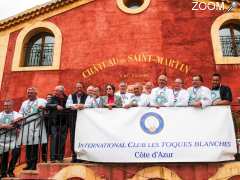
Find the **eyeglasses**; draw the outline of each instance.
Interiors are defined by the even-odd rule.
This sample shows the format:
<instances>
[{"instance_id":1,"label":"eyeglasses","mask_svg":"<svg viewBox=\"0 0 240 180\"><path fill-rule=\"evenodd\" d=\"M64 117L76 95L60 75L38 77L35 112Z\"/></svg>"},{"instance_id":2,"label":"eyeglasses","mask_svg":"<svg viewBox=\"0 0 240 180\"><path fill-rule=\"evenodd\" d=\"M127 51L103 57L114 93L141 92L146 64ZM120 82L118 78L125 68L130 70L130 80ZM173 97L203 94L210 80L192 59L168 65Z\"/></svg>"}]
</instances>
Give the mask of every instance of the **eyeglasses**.
<instances>
[{"instance_id":1,"label":"eyeglasses","mask_svg":"<svg viewBox=\"0 0 240 180\"><path fill-rule=\"evenodd\" d=\"M112 90L112 88L106 88L106 90Z\"/></svg>"}]
</instances>

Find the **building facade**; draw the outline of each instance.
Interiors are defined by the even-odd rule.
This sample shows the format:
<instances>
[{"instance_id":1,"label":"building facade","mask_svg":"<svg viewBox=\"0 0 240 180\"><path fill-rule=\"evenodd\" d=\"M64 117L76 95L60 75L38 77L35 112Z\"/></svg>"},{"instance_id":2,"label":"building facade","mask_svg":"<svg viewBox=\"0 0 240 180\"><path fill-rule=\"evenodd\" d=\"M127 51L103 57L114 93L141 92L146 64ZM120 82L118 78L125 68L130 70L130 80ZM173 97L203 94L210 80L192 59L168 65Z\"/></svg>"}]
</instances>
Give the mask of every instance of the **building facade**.
<instances>
[{"instance_id":1,"label":"building facade","mask_svg":"<svg viewBox=\"0 0 240 180\"><path fill-rule=\"evenodd\" d=\"M203 75L205 85L211 87L211 76L215 71L222 75L224 84L228 84L232 90L234 98L233 105L237 103L237 99L240 95L240 80L238 76L240 69L240 19L239 8L233 8L231 12L225 12L231 7L231 1L221 2L215 1L163 0L57 0L34 8L0 22L0 101L10 97L17 102L16 109L25 98L27 88L33 86L38 88L40 97L44 97L53 90L55 86L60 84L64 85L68 93L72 92L77 81L81 81L88 85L93 84L100 87L109 82L116 84L123 80L128 83L152 81L156 84L156 80L159 74L165 73L169 76L169 87L176 77L184 78L186 87L190 86L192 75L197 74ZM221 165L212 166L211 173L203 176L209 178L215 174ZM168 173L168 170L161 167L156 167L149 172L158 173L159 171ZM181 173L177 165L167 166L172 168ZM133 175L122 175L125 177L119 179L134 178ZM137 174L138 167L133 166L134 174ZM192 168L186 168L186 175ZM202 171L207 172L207 167ZM112 175L106 175L107 179ZM150 179L155 177L146 176Z\"/></svg>"},{"instance_id":2,"label":"building facade","mask_svg":"<svg viewBox=\"0 0 240 180\"><path fill-rule=\"evenodd\" d=\"M73 89L74 82L79 80L89 84L94 84L100 86L108 82L117 83L121 80L125 80L129 83L151 81L155 82L158 75L164 72L169 76L169 86L175 77L182 77L186 82L186 86L191 86L191 75L196 74L203 74L206 86L210 86L210 77L213 72L218 72L222 74L224 83L229 84L233 91L234 97L239 97L238 76L240 59L226 46L222 51L221 43L231 43L231 34L226 34L225 41L221 39L221 29L226 29L232 24L236 24L236 34L235 49L239 52L238 29L239 12L225 13L225 9L216 10L202 9L207 3L198 5L201 9L193 10L195 5L188 1L156 1L152 0L140 1L140 8L128 7L122 0L100 1L80 0L82 1L69 1L49 3L43 6L25 12L13 18L1 22L0 30L1 46L0 58L1 62L0 80L1 84L1 100L5 98L13 98L20 101L24 96L26 88L30 86L36 86L43 97L58 84L63 84L69 92ZM39 47L40 40L45 40L45 47ZM230 55L223 55L224 51L229 51Z\"/></svg>"}]
</instances>

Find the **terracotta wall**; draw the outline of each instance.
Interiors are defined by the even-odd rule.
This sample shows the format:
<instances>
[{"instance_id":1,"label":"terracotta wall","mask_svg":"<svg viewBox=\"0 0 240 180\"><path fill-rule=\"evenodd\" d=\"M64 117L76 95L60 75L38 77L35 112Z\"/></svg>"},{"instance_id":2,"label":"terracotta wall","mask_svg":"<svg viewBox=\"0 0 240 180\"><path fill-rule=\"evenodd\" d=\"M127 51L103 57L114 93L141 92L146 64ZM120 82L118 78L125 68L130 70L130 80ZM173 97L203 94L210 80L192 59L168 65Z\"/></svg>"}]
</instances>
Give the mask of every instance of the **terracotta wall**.
<instances>
[{"instance_id":1,"label":"terracotta wall","mask_svg":"<svg viewBox=\"0 0 240 180\"><path fill-rule=\"evenodd\" d=\"M125 80L130 84L137 81L144 82L150 80L155 83L158 75L163 72L167 72L170 86L175 77L181 77L186 80L186 86L191 85L191 76L194 74L202 74L205 80L205 85L210 86L210 78L212 73L216 71L220 72L223 76L223 82L230 85L233 91L234 97L240 96L239 89L240 80L238 76L240 70L239 66L228 65L216 66L214 62L210 33L211 27L214 21L223 12L207 11L192 11L192 4L190 0L153 0L146 11L137 15L129 15L124 13L117 8L115 0L96 0L96 1L50 18L46 20L57 25L61 31L63 36L62 52L61 57L61 67L59 71L21 72L11 72L11 67L16 39L19 32L15 32L11 34L9 44L6 63L4 71L3 84L0 94L0 99L9 98L15 99L17 103L16 108L17 110L21 102L25 97L26 87L33 86L39 88L39 96L44 97L58 84L63 84L66 88L67 94L74 89L75 81L80 80L86 83L86 85L93 84L101 87L108 82L112 82L116 84L121 80ZM217 167L213 165L208 167L199 164L196 171L190 164L183 167L178 167L178 165L169 165L170 168L186 179L206 179L217 171ZM132 59L133 55L139 55L143 54L164 57L164 59L174 59L191 68L189 72L182 72L177 68L172 68L152 62L127 62L127 60ZM113 62L113 58L118 59L121 64L106 68L90 77L84 78L83 73L94 64L105 62ZM133 176L132 174L124 173L118 169L114 169L110 172L103 169L102 172L108 179L125 179ZM135 173L141 168L134 166L125 168L125 170ZM101 174L101 169L96 170Z\"/></svg>"}]
</instances>

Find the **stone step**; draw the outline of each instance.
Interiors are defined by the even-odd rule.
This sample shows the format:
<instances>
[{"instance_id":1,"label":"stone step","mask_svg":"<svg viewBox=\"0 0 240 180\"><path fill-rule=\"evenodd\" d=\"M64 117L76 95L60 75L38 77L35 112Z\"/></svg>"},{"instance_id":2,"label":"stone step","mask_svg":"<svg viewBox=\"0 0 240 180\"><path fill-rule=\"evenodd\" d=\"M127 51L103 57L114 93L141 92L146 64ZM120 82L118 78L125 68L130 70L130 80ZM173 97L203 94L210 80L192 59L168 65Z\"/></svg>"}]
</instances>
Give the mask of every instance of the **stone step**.
<instances>
[{"instance_id":1,"label":"stone step","mask_svg":"<svg viewBox=\"0 0 240 180\"><path fill-rule=\"evenodd\" d=\"M20 178L16 177L5 177L7 178L2 178L2 180L20 180Z\"/></svg>"},{"instance_id":2,"label":"stone step","mask_svg":"<svg viewBox=\"0 0 240 180\"><path fill-rule=\"evenodd\" d=\"M31 179L53 179L53 177L63 169L67 167L81 166L85 166L86 167L91 166L93 169L96 165L96 169L99 165L92 163L72 163L66 162L64 163L39 163L37 166L37 170L35 171L22 171L19 177L21 179L26 179L24 180Z\"/></svg>"},{"instance_id":3,"label":"stone step","mask_svg":"<svg viewBox=\"0 0 240 180\"><path fill-rule=\"evenodd\" d=\"M29 179L39 179L39 171L37 170L23 170L20 175L19 178L22 179L26 180Z\"/></svg>"},{"instance_id":4,"label":"stone step","mask_svg":"<svg viewBox=\"0 0 240 180\"><path fill-rule=\"evenodd\" d=\"M37 166L37 170L23 170L24 167L26 167L26 164L22 164L16 167L15 172L14 170L16 177L17 177L21 179L48 179L48 177L50 177L54 175L63 168L66 167L65 163L66 164L68 164L67 167L72 159L70 158L65 158L63 162L61 163L51 163L49 160L48 163L38 163Z\"/></svg>"},{"instance_id":5,"label":"stone step","mask_svg":"<svg viewBox=\"0 0 240 180\"><path fill-rule=\"evenodd\" d=\"M198 179L198 180L207 179L214 176L218 176L218 172L219 170L225 173L228 173L228 177L237 176L233 179L240 179L239 173L240 171L240 162L236 162L224 163L174 163L142 164L127 164L93 163L39 163L36 171L20 171L20 175L16 178L3 178L6 180L17 179L25 180L34 179L49 180L54 178L59 179L80 178L88 180L124 180L129 179L140 176L152 178L156 175L163 177L162 179L175 179L171 177L184 177L189 180ZM165 172L160 174L159 172ZM165 178L165 174L167 178ZM21 166L24 167L24 165Z\"/></svg>"}]
</instances>

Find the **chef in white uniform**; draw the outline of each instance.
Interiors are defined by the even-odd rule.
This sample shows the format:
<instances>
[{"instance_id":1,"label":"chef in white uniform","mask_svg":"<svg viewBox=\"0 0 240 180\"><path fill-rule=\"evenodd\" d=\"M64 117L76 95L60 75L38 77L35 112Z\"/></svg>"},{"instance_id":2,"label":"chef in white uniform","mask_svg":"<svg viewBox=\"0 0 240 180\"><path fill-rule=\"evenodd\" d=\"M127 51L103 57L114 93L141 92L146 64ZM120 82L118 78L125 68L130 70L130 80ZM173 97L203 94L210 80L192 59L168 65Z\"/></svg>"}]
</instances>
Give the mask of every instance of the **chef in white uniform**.
<instances>
[{"instance_id":1,"label":"chef in white uniform","mask_svg":"<svg viewBox=\"0 0 240 180\"><path fill-rule=\"evenodd\" d=\"M167 76L165 75L160 75L158 78L158 84L159 86L153 89L152 88L151 97L151 102L150 102L152 107L169 106L173 106L174 102L174 99L173 90L167 87Z\"/></svg>"},{"instance_id":2,"label":"chef in white uniform","mask_svg":"<svg viewBox=\"0 0 240 180\"><path fill-rule=\"evenodd\" d=\"M141 83L136 83L134 86L134 93L126 103L123 107L125 108L136 107L140 106L143 107L148 107L150 105L150 101L149 96L144 93L142 93L142 88L143 90Z\"/></svg>"},{"instance_id":3,"label":"chef in white uniform","mask_svg":"<svg viewBox=\"0 0 240 180\"><path fill-rule=\"evenodd\" d=\"M18 159L19 155L20 152L19 147L16 142L17 138L17 130L15 127L16 123L22 119L22 115L19 113L15 111L13 111L13 101L9 99L4 101L4 109L0 114L0 145L1 165L1 174L0 179L6 177L8 173L9 177L13 177L15 176L13 172ZM9 158L10 152L12 150L11 160L9 163Z\"/></svg>"},{"instance_id":4,"label":"chef in white uniform","mask_svg":"<svg viewBox=\"0 0 240 180\"><path fill-rule=\"evenodd\" d=\"M189 94L189 105L195 107L199 108L203 108L211 105L212 103L211 97L211 93L210 89L202 85L203 83L203 79L201 75L195 75L197 76L193 76L192 81L192 87L190 87L187 89Z\"/></svg>"},{"instance_id":5,"label":"chef in white uniform","mask_svg":"<svg viewBox=\"0 0 240 180\"><path fill-rule=\"evenodd\" d=\"M87 89L88 95L84 105L84 108L99 108L103 107L103 102L101 97L100 96L100 89L98 87L90 86Z\"/></svg>"},{"instance_id":6,"label":"chef in white uniform","mask_svg":"<svg viewBox=\"0 0 240 180\"><path fill-rule=\"evenodd\" d=\"M175 78L173 91L174 97L174 106L180 107L187 106L188 106L189 96L188 91L185 89L183 89L183 84L184 84L182 79L178 78L176 80Z\"/></svg>"},{"instance_id":7,"label":"chef in white uniform","mask_svg":"<svg viewBox=\"0 0 240 180\"><path fill-rule=\"evenodd\" d=\"M123 81L119 83L119 91L115 93L115 95L121 97L122 102L123 106L127 104L129 102L130 98L133 94L132 93L128 93L127 91L127 87L128 87L126 82Z\"/></svg>"},{"instance_id":8,"label":"chef in white uniform","mask_svg":"<svg viewBox=\"0 0 240 180\"><path fill-rule=\"evenodd\" d=\"M27 166L23 169L26 170L35 170L36 168L37 161L38 157L38 144L43 144L47 143L47 138L45 124L40 111L46 107L47 102L45 99L39 98L37 96L37 92L36 88L32 87L31 87L27 89L27 93L28 99L23 102L20 109L19 113L20 113L24 116L22 117L27 117L25 121L22 122L24 123L31 122L21 127L21 131L20 131L18 140L18 144L21 144L26 145L26 150Z\"/></svg>"},{"instance_id":9,"label":"chef in white uniform","mask_svg":"<svg viewBox=\"0 0 240 180\"><path fill-rule=\"evenodd\" d=\"M151 94L151 92L154 86L152 82L150 81L149 81L145 83L143 93L144 93L150 96Z\"/></svg>"}]
</instances>

